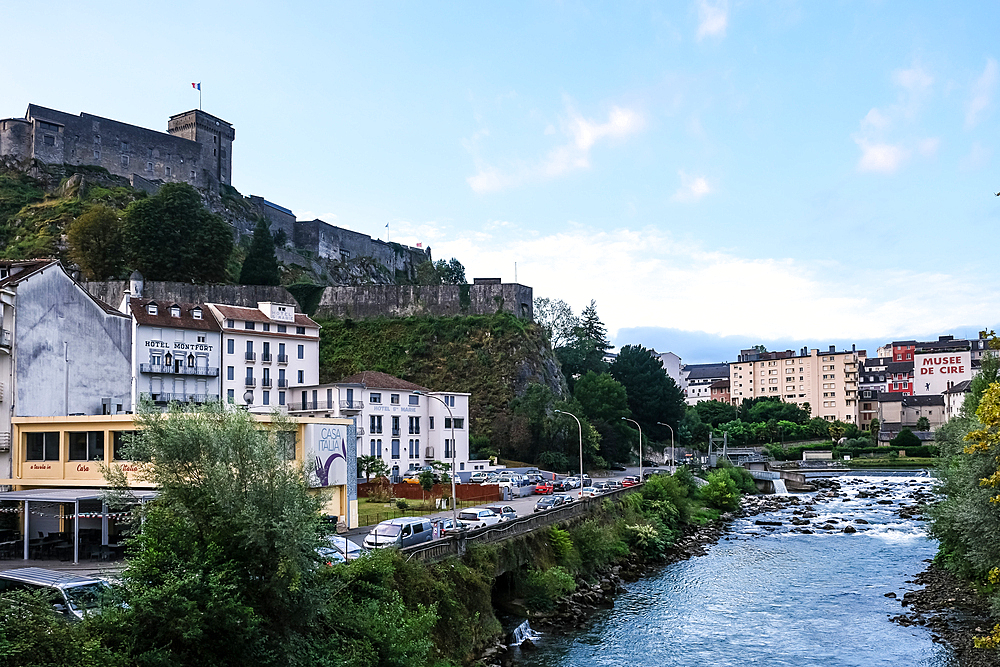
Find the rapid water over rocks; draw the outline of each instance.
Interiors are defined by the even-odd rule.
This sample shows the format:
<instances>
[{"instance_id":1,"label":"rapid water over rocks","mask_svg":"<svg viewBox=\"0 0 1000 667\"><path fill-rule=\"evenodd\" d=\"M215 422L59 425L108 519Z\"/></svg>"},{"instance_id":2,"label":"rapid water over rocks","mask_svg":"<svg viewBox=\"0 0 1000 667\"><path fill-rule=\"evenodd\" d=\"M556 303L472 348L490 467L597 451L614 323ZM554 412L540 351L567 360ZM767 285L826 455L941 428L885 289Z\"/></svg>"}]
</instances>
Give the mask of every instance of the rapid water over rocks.
<instances>
[{"instance_id":1,"label":"rapid water over rocks","mask_svg":"<svg viewBox=\"0 0 1000 667\"><path fill-rule=\"evenodd\" d=\"M866 473L819 481L823 488L814 493L749 498L743 514L705 555L666 566L657 574L627 585L611 610L597 611L587 629L566 633L545 633L531 653L513 652L514 665L527 666L676 665L825 667L891 665L959 667L956 657L922 625L904 626L890 620L900 614L902 595L919 587L911 582L936 552L936 543L928 539L919 517L919 505L932 499L931 478Z\"/></svg>"}]
</instances>

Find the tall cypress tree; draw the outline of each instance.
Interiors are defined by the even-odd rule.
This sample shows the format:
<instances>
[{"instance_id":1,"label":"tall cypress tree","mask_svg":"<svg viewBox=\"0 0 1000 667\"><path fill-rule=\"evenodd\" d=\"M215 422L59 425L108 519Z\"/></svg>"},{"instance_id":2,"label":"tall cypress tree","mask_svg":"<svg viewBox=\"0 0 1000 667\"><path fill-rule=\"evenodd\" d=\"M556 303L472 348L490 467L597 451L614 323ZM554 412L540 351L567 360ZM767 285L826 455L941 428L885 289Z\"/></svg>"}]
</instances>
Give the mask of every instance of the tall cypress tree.
<instances>
[{"instance_id":1,"label":"tall cypress tree","mask_svg":"<svg viewBox=\"0 0 1000 667\"><path fill-rule=\"evenodd\" d=\"M249 285L280 285L280 273L274 247L274 239L265 220L261 217L256 224L247 256L242 267L239 280L240 284Z\"/></svg>"}]
</instances>

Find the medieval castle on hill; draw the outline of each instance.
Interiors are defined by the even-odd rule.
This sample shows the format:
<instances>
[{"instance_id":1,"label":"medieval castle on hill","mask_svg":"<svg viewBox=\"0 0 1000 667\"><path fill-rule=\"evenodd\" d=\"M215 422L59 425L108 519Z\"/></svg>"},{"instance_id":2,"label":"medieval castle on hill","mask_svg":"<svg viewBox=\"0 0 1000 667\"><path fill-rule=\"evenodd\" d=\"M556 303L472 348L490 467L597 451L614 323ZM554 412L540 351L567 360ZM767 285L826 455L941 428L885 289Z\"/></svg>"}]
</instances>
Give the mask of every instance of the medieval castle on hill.
<instances>
[{"instance_id":1,"label":"medieval castle on hill","mask_svg":"<svg viewBox=\"0 0 1000 667\"><path fill-rule=\"evenodd\" d=\"M164 183L185 182L207 193L218 193L221 186L232 184L232 145L236 132L230 123L200 110L193 110L170 116L165 133L85 113L77 115L30 104L24 118L0 119L0 162L29 173L34 163L102 167L113 175L128 179L135 188L154 192ZM283 231L289 244L320 259L345 262L353 258L370 257L383 267L390 277L401 271L412 277L418 264L431 259L431 250L387 243L363 234L331 225L321 220L298 221L292 211L252 195L248 203L270 222L272 232ZM253 228L251 220L240 231L245 234Z\"/></svg>"}]
</instances>

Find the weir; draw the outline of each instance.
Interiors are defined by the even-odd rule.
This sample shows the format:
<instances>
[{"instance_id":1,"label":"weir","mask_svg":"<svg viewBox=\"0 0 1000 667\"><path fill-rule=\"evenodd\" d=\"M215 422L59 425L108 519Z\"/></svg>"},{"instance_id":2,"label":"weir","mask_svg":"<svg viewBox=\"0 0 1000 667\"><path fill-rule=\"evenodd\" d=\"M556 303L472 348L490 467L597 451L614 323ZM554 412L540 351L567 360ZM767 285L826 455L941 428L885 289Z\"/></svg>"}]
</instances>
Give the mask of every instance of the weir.
<instances>
[{"instance_id":1,"label":"weir","mask_svg":"<svg viewBox=\"0 0 1000 667\"><path fill-rule=\"evenodd\" d=\"M524 620L512 633L512 642L511 646L519 646L526 640L533 641L539 639L539 634L531 628L528 620Z\"/></svg>"}]
</instances>

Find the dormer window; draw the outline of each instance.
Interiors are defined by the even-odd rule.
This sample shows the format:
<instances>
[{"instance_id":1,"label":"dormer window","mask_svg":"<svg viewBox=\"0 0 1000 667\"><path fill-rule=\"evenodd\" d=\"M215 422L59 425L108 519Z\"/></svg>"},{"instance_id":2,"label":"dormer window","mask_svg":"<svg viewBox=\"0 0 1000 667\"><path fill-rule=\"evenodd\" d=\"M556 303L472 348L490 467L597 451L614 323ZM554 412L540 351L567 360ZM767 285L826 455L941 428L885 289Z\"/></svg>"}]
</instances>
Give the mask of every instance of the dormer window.
<instances>
[{"instance_id":1,"label":"dormer window","mask_svg":"<svg viewBox=\"0 0 1000 667\"><path fill-rule=\"evenodd\" d=\"M180 317L181 313L181 310L179 306L174 305L170 307L170 315L173 317Z\"/></svg>"},{"instance_id":2,"label":"dormer window","mask_svg":"<svg viewBox=\"0 0 1000 667\"><path fill-rule=\"evenodd\" d=\"M198 320L202 319L202 311L201 309L196 307L192 311L192 315L194 319L198 319Z\"/></svg>"},{"instance_id":3,"label":"dormer window","mask_svg":"<svg viewBox=\"0 0 1000 667\"><path fill-rule=\"evenodd\" d=\"M158 315L158 306L154 303L149 303L146 307L147 313L150 315Z\"/></svg>"}]
</instances>

